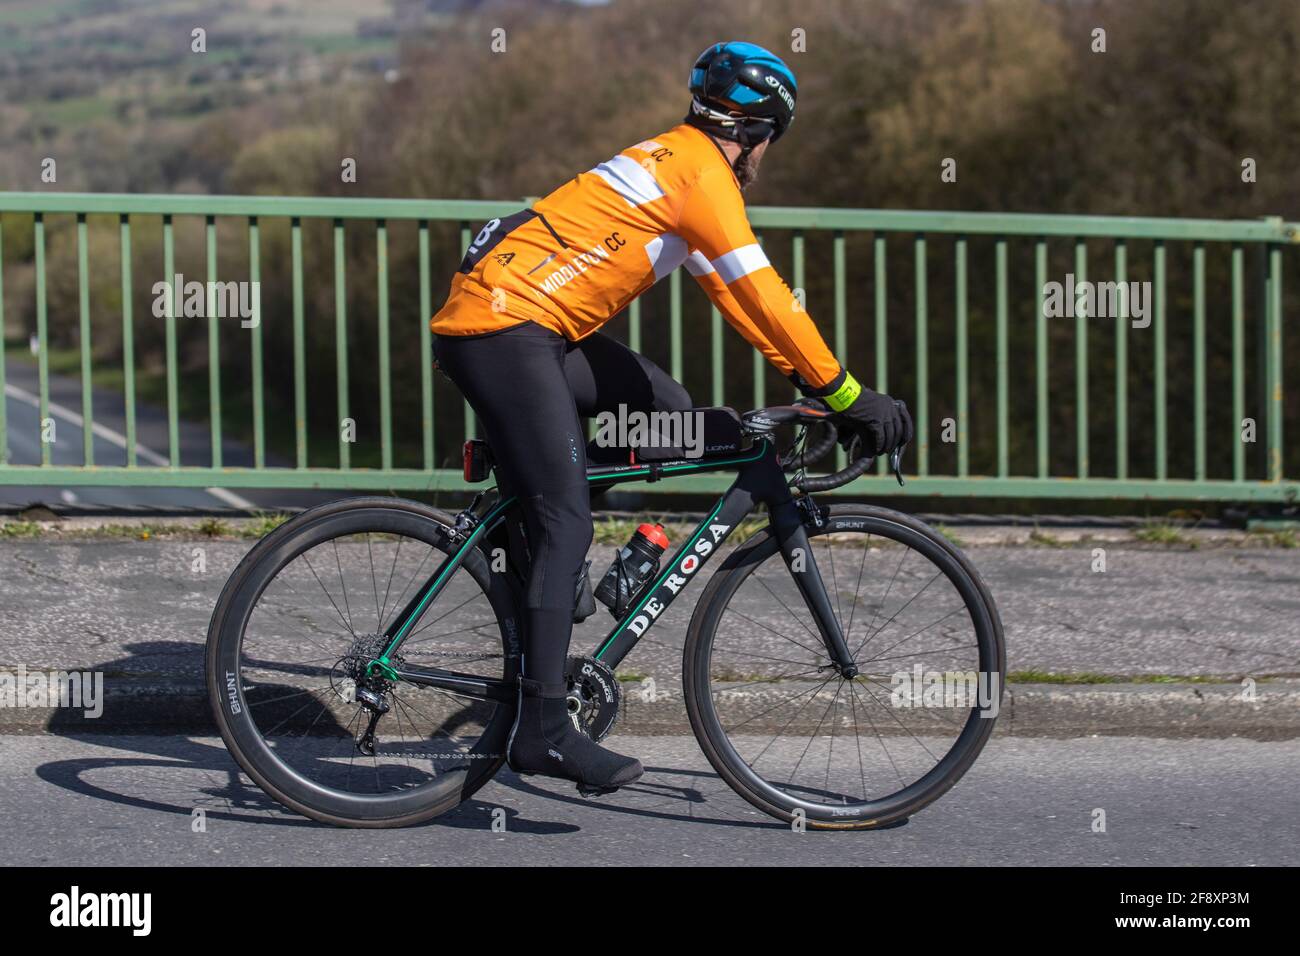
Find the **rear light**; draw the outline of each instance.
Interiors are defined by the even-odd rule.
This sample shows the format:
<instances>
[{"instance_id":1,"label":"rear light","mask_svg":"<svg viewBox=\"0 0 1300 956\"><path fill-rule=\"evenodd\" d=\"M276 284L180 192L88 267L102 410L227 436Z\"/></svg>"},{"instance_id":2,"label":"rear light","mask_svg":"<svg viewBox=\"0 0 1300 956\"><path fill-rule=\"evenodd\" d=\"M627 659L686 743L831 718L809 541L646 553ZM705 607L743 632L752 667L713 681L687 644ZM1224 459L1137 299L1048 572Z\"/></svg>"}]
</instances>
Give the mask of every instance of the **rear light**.
<instances>
[{"instance_id":1,"label":"rear light","mask_svg":"<svg viewBox=\"0 0 1300 956\"><path fill-rule=\"evenodd\" d=\"M463 477L466 482L475 483L485 481L489 476L492 464L489 448L485 442L479 439L468 439L463 446Z\"/></svg>"}]
</instances>

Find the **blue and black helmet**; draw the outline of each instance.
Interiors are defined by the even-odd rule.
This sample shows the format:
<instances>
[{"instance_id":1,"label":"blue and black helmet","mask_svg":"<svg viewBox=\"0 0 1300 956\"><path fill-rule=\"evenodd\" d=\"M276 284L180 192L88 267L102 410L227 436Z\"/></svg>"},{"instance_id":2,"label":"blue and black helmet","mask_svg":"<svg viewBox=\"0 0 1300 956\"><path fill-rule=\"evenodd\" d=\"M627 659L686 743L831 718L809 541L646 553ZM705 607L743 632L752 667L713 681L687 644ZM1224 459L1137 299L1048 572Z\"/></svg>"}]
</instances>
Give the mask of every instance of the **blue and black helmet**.
<instances>
[{"instance_id":1,"label":"blue and black helmet","mask_svg":"<svg viewBox=\"0 0 1300 956\"><path fill-rule=\"evenodd\" d=\"M746 147L752 147L769 138L776 141L793 121L796 92L795 76L788 66L773 53L752 43L731 41L712 45L699 56L691 71L689 87L693 97L688 122L716 135L733 140Z\"/></svg>"}]
</instances>

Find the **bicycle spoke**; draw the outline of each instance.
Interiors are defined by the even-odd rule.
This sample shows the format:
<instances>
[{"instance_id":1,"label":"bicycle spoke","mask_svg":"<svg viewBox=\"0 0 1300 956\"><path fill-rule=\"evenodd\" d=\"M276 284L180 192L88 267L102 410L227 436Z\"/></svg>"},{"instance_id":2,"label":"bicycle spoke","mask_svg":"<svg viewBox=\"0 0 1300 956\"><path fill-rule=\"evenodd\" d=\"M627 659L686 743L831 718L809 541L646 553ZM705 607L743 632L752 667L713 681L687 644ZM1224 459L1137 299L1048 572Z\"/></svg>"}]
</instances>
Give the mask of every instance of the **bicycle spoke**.
<instances>
[{"instance_id":1,"label":"bicycle spoke","mask_svg":"<svg viewBox=\"0 0 1300 956\"><path fill-rule=\"evenodd\" d=\"M852 684L850 681L849 685L850 691L849 700L854 730L854 738L856 746L859 772L862 788L862 796L864 801L869 798L865 777L865 767L862 760L861 741L861 735L857 719L855 699L852 693Z\"/></svg>"},{"instance_id":2,"label":"bicycle spoke","mask_svg":"<svg viewBox=\"0 0 1300 956\"><path fill-rule=\"evenodd\" d=\"M377 622L376 627L377 632L382 626L382 613L380 607L377 583L375 572L373 552L370 533L366 531L366 542L371 574L372 584L375 599L376 619Z\"/></svg>"},{"instance_id":3,"label":"bicycle spoke","mask_svg":"<svg viewBox=\"0 0 1300 956\"><path fill-rule=\"evenodd\" d=\"M402 646L405 646L407 640L431 626L472 601L476 598L482 596L481 594L472 594L462 602L433 620L427 623L418 629L409 633Z\"/></svg>"},{"instance_id":4,"label":"bicycle spoke","mask_svg":"<svg viewBox=\"0 0 1300 956\"><path fill-rule=\"evenodd\" d=\"M801 643L761 622L751 618L734 608L728 607L728 612L735 614L750 623L762 628L779 637L817 656L822 656L825 654L824 650L820 652Z\"/></svg>"},{"instance_id":5,"label":"bicycle spoke","mask_svg":"<svg viewBox=\"0 0 1300 956\"><path fill-rule=\"evenodd\" d=\"M829 742L823 790L830 793L830 775L838 716L838 698L844 682L837 686L835 697L833 701L833 710L831 722L831 733Z\"/></svg>"},{"instance_id":6,"label":"bicycle spoke","mask_svg":"<svg viewBox=\"0 0 1300 956\"><path fill-rule=\"evenodd\" d=\"M883 624L865 639L854 652L853 656L856 660L857 655L867 643L884 630L891 623L937 579L943 573L940 571L936 571L935 575L914 595L903 605Z\"/></svg>"},{"instance_id":7,"label":"bicycle spoke","mask_svg":"<svg viewBox=\"0 0 1300 956\"><path fill-rule=\"evenodd\" d=\"M712 653L720 653L733 655L739 657L743 656L747 659L759 660L799 665L805 665L810 662L775 657L753 653L743 655L739 652L725 649L714 648Z\"/></svg>"},{"instance_id":8,"label":"bicycle spoke","mask_svg":"<svg viewBox=\"0 0 1300 956\"><path fill-rule=\"evenodd\" d=\"M871 728L896 775L899 779L900 789L904 789L908 785L887 747L882 736L871 717L869 712L864 708L864 716L866 716ZM857 696L854 688L854 681L849 682L851 695Z\"/></svg>"},{"instance_id":9,"label":"bicycle spoke","mask_svg":"<svg viewBox=\"0 0 1300 956\"><path fill-rule=\"evenodd\" d=\"M750 722L766 715L786 703L790 703L810 693L814 694L827 684L831 678L826 678L819 686L814 688L810 691L804 691L797 694L792 698L788 698L757 714L753 715L740 723L724 729L730 732Z\"/></svg>"},{"instance_id":10,"label":"bicycle spoke","mask_svg":"<svg viewBox=\"0 0 1300 956\"><path fill-rule=\"evenodd\" d=\"M910 634L894 644L884 649L887 652L895 648L908 641L954 615L967 610L963 605L951 611L927 625Z\"/></svg>"},{"instance_id":11,"label":"bicycle spoke","mask_svg":"<svg viewBox=\"0 0 1300 956\"><path fill-rule=\"evenodd\" d=\"M959 726L950 719L937 712L935 708L920 706L918 709L933 720L938 720L950 726ZM892 691L893 689L876 680L865 675L859 674L859 678L869 681L882 689L882 691Z\"/></svg>"},{"instance_id":12,"label":"bicycle spoke","mask_svg":"<svg viewBox=\"0 0 1300 956\"><path fill-rule=\"evenodd\" d=\"M929 653L948 650L958 650L966 648L978 648L978 644L968 644L966 645L959 645L955 647L935 648L887 657L879 656L867 659L859 663L864 665L884 660L892 660L905 658L919 656Z\"/></svg>"},{"instance_id":13,"label":"bicycle spoke","mask_svg":"<svg viewBox=\"0 0 1300 956\"><path fill-rule=\"evenodd\" d=\"M811 747L813 741L817 736L820 729L825 720L825 718L838 698L843 681L837 685L835 693L831 701L823 712L813 732L809 737L808 742L805 747L791 774L790 785L794 786L794 778L797 774L798 770Z\"/></svg>"},{"instance_id":14,"label":"bicycle spoke","mask_svg":"<svg viewBox=\"0 0 1300 956\"><path fill-rule=\"evenodd\" d=\"M384 631L384 625L393 576L397 565L404 537L399 536L397 540L397 546L394 552L393 562L390 568L390 573L387 580L384 598L381 604L381 608L378 629L379 633Z\"/></svg>"},{"instance_id":15,"label":"bicycle spoke","mask_svg":"<svg viewBox=\"0 0 1300 956\"><path fill-rule=\"evenodd\" d=\"M901 571L904 562L911 549L904 549L898 564L895 569L879 605L878 605L866 630L870 634L874 625L875 621L888 599L898 575ZM856 650L852 656L856 658Z\"/></svg>"},{"instance_id":16,"label":"bicycle spoke","mask_svg":"<svg viewBox=\"0 0 1300 956\"><path fill-rule=\"evenodd\" d=\"M355 632L351 624L350 608L348 604L346 585L343 577L337 539L334 539L332 543L339 575L345 609L347 613L347 620L349 623L349 631Z\"/></svg>"},{"instance_id":17,"label":"bicycle spoke","mask_svg":"<svg viewBox=\"0 0 1300 956\"><path fill-rule=\"evenodd\" d=\"M347 619L321 581L310 561L305 554L301 556L314 577L342 622L345 628L352 636L354 641L358 638Z\"/></svg>"},{"instance_id":18,"label":"bicycle spoke","mask_svg":"<svg viewBox=\"0 0 1300 956\"><path fill-rule=\"evenodd\" d=\"M759 576L758 578L759 582L777 602L808 634L816 640L821 640L820 636L812 631L775 593L767 583Z\"/></svg>"},{"instance_id":19,"label":"bicycle spoke","mask_svg":"<svg viewBox=\"0 0 1300 956\"><path fill-rule=\"evenodd\" d=\"M750 764L751 769L766 752L785 732L804 709L829 682L833 676L826 679L814 689L808 700L804 702L796 712L760 752L753 760Z\"/></svg>"},{"instance_id":20,"label":"bicycle spoke","mask_svg":"<svg viewBox=\"0 0 1300 956\"><path fill-rule=\"evenodd\" d=\"M847 642L850 638L855 611L862 578L865 567L865 561L871 540L871 535L869 534L863 544L859 570L855 584L853 598L851 604L848 624L844 631L845 642Z\"/></svg>"},{"instance_id":21,"label":"bicycle spoke","mask_svg":"<svg viewBox=\"0 0 1300 956\"><path fill-rule=\"evenodd\" d=\"M938 763L938 758L933 755L930 751L911 730L904 725L892 708L885 707L881 705L885 709L899 726L933 759ZM860 684L865 694L870 697L875 703L879 703L875 696L865 684Z\"/></svg>"},{"instance_id":22,"label":"bicycle spoke","mask_svg":"<svg viewBox=\"0 0 1300 956\"><path fill-rule=\"evenodd\" d=\"M842 623L844 620L842 609L842 601L838 587L834 559L834 550L829 541L827 541L826 548L828 559L832 574L832 591L835 595L837 619L837 624Z\"/></svg>"},{"instance_id":23,"label":"bicycle spoke","mask_svg":"<svg viewBox=\"0 0 1300 956\"><path fill-rule=\"evenodd\" d=\"M758 679L739 684L734 684L728 683L727 690L733 692L751 686L774 683L783 680L820 673L820 668L806 671Z\"/></svg>"},{"instance_id":24,"label":"bicycle spoke","mask_svg":"<svg viewBox=\"0 0 1300 956\"><path fill-rule=\"evenodd\" d=\"M433 554L438 550L430 546L419 564L406 583L393 605L394 609L404 607L403 600L411 585L418 577L428 559Z\"/></svg>"}]
</instances>

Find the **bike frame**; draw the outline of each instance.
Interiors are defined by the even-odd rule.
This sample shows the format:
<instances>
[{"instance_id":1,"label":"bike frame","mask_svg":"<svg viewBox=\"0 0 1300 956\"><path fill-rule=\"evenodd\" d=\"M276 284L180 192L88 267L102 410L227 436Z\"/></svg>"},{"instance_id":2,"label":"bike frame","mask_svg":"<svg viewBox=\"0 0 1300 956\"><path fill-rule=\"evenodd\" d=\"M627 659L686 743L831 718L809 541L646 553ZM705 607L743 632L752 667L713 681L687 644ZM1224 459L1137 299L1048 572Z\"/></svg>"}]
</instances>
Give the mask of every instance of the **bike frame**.
<instances>
[{"instance_id":1,"label":"bike frame","mask_svg":"<svg viewBox=\"0 0 1300 956\"><path fill-rule=\"evenodd\" d=\"M588 468L587 480L594 485L610 486L638 479L653 481L701 471L737 469L737 479L664 566L642 597L623 616L591 655L613 669L626 657L743 520L761 504L769 506L770 522L785 563L806 601L832 660L847 677L857 674L810 547L804 520L819 526L824 518L810 498L793 499L773 442L765 436L757 438L751 448L724 458L681 460ZM368 673L377 669L390 680L401 680L474 698L513 702L517 690L503 681L445 670L392 664L391 660L427 606L437 597L473 547L488 552L488 541L505 546L506 520L516 503L513 497L491 501L481 515L476 509L478 500L457 517L456 527L445 531L454 548L384 632L391 639L383 654L370 665ZM526 567L514 567L522 582L526 577Z\"/></svg>"}]
</instances>

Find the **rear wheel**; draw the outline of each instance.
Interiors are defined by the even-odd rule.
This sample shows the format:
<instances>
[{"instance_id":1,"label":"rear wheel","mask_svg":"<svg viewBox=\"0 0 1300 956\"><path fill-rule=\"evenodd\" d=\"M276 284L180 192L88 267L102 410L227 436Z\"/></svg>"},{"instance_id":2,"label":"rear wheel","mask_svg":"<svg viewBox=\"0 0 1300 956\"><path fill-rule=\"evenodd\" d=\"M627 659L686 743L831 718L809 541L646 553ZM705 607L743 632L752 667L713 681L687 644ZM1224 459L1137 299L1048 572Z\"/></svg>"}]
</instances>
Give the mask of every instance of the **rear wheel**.
<instances>
[{"instance_id":1,"label":"rear wheel","mask_svg":"<svg viewBox=\"0 0 1300 956\"><path fill-rule=\"evenodd\" d=\"M304 512L260 541L235 570L215 608L208 636L207 675L211 705L223 738L238 763L263 790L290 809L327 823L363 827L396 827L420 822L453 808L484 784L501 765L514 712L513 703L497 703L396 679L376 685L369 664L387 647L386 628L450 551L443 529L453 523L445 514L416 503L387 497L344 500ZM504 575L491 574L482 553L473 548L442 590L418 617L393 661L395 667L447 670L513 686L518 676L519 656L515 593ZM385 709L366 736L374 710L363 706L365 695L377 689Z\"/></svg>"},{"instance_id":2,"label":"rear wheel","mask_svg":"<svg viewBox=\"0 0 1300 956\"><path fill-rule=\"evenodd\" d=\"M946 792L971 766L993 730L1005 669L1002 627L991 596L961 551L921 522L900 513L861 505L837 505L820 528L807 526L811 551L859 673L846 678L832 664L814 621L770 532L761 532L734 552L710 581L693 617L684 650L684 687L689 718L707 758L730 786L756 807L787 822L800 817L814 828L873 828L910 816Z\"/></svg>"}]
</instances>

